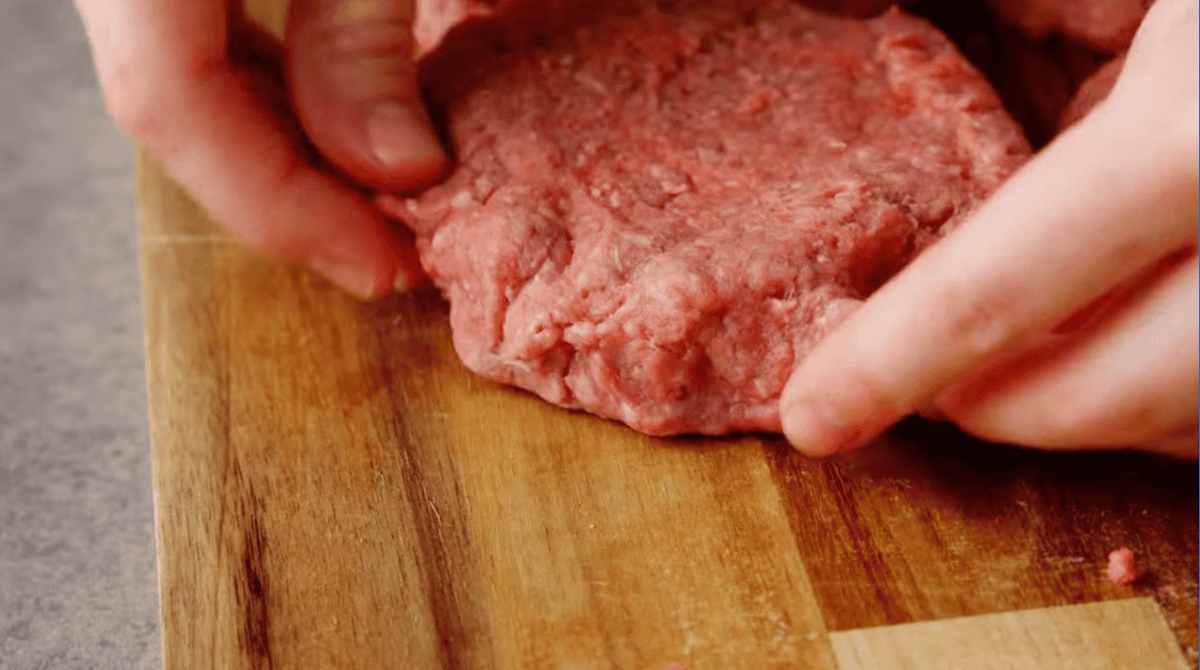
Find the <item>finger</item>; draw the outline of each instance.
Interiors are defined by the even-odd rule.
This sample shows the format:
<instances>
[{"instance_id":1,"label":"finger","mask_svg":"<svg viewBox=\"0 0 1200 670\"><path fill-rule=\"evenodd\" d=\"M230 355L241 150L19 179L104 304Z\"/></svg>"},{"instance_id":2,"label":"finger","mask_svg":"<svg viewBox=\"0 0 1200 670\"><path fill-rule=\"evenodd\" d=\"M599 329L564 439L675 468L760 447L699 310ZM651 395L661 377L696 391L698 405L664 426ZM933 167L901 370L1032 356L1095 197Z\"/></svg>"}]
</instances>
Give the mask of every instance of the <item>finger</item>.
<instances>
[{"instance_id":1,"label":"finger","mask_svg":"<svg viewBox=\"0 0 1200 670\"><path fill-rule=\"evenodd\" d=\"M985 439L1053 449L1143 446L1195 458L1195 449L1179 439L1191 435L1194 446L1200 375L1198 320L1200 316L1200 276L1195 253L1114 312L1100 326L1076 337L1062 338L1029 354L994 365L988 371L954 387L938 401L938 406L965 430Z\"/></svg>"},{"instance_id":2,"label":"finger","mask_svg":"<svg viewBox=\"0 0 1200 670\"><path fill-rule=\"evenodd\" d=\"M252 245L274 256L305 262L353 294L366 298L389 292L395 283L417 282L422 275L410 250L401 245L365 197L308 162L299 152L301 144L262 93L263 82L253 78L229 58L228 21L223 2L179 0L79 0L79 5L94 47L95 58L108 105L120 124L162 162L166 170L219 220Z\"/></svg>"},{"instance_id":3,"label":"finger","mask_svg":"<svg viewBox=\"0 0 1200 670\"><path fill-rule=\"evenodd\" d=\"M295 0L290 4L285 43L288 77L295 107L310 139L326 158L359 182L384 191L406 191L436 180L446 165L446 156L433 131L417 89L412 34L413 0Z\"/></svg>"},{"instance_id":4,"label":"finger","mask_svg":"<svg viewBox=\"0 0 1200 670\"><path fill-rule=\"evenodd\" d=\"M1200 456L1200 426L1194 425L1174 435L1166 436L1150 446L1151 451L1181 458L1189 458L1195 460Z\"/></svg>"},{"instance_id":5,"label":"finger","mask_svg":"<svg viewBox=\"0 0 1200 670\"><path fill-rule=\"evenodd\" d=\"M922 254L804 359L784 389L781 400L782 423L788 438L802 451L820 456L857 446L933 398L940 389L1000 352L1039 332L1043 332L1138 269L1195 239L1197 172L1196 119L1186 114L1153 124L1119 106L1106 104L1061 136L1019 172L954 233Z\"/></svg>"}]
</instances>

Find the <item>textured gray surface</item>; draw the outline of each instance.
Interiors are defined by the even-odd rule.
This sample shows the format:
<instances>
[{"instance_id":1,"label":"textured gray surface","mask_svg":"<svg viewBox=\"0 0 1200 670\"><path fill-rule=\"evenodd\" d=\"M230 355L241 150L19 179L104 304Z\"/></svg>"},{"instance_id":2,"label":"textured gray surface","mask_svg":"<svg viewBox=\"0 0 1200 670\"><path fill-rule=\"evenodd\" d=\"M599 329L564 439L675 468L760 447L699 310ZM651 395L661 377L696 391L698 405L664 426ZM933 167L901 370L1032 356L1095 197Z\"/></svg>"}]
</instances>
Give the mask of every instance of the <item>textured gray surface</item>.
<instances>
[{"instance_id":1,"label":"textured gray surface","mask_svg":"<svg viewBox=\"0 0 1200 670\"><path fill-rule=\"evenodd\" d=\"M154 668L160 665L150 463L147 434L131 149L104 111L81 24L69 0L0 0L0 669L49 670L60 668Z\"/></svg>"}]
</instances>

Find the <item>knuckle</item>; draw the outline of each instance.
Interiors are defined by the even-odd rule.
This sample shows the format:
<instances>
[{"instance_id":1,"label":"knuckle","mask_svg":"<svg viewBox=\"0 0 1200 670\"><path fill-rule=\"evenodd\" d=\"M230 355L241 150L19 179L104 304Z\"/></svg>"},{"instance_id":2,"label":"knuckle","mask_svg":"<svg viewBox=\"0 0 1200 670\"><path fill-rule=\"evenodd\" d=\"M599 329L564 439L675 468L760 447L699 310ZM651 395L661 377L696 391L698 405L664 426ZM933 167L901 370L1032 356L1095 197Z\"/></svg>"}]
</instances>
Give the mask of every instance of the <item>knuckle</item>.
<instances>
[{"instance_id":1,"label":"knuckle","mask_svg":"<svg viewBox=\"0 0 1200 670\"><path fill-rule=\"evenodd\" d=\"M307 34L315 46L323 48L330 55L349 57L361 54L382 51L389 53L405 47L410 47L406 55L411 58L412 30L412 11L405 3L392 0L339 0L323 3L300 13L296 18L302 34Z\"/></svg>"},{"instance_id":2,"label":"knuckle","mask_svg":"<svg viewBox=\"0 0 1200 670\"><path fill-rule=\"evenodd\" d=\"M161 116L151 92L152 87L146 86L130 62L116 64L100 73L100 79L106 106L110 114L123 130L138 141L149 143L159 134Z\"/></svg>"},{"instance_id":3,"label":"knuckle","mask_svg":"<svg viewBox=\"0 0 1200 670\"><path fill-rule=\"evenodd\" d=\"M1005 291L994 289L981 291L968 289L950 288L945 291L941 304L947 306L947 341L958 348L968 358L978 360L1005 347L1021 328L1016 316L1017 306Z\"/></svg>"},{"instance_id":4,"label":"knuckle","mask_svg":"<svg viewBox=\"0 0 1200 670\"><path fill-rule=\"evenodd\" d=\"M123 57L100 69L99 78L108 112L123 130L137 140L153 147L162 144L163 138L179 125L181 112L186 112L188 99L205 88L216 78L228 71L228 64L223 57L214 58L205 54L197 54L177 64L165 61L146 63L146 59L131 55Z\"/></svg>"},{"instance_id":5,"label":"knuckle","mask_svg":"<svg viewBox=\"0 0 1200 670\"><path fill-rule=\"evenodd\" d=\"M371 20L364 20L354 23L329 26L323 33L324 41L330 54L336 57L355 58L364 55L385 55L411 60L412 54L412 39L409 21L392 16Z\"/></svg>"},{"instance_id":6,"label":"knuckle","mask_svg":"<svg viewBox=\"0 0 1200 670\"><path fill-rule=\"evenodd\" d=\"M343 90L342 94L356 97L389 94L406 84L415 75L414 48L411 24L411 12L397 7L403 3L374 1L370 2L333 2L300 20L300 24L309 24L294 35L304 68L326 84Z\"/></svg>"},{"instance_id":7,"label":"knuckle","mask_svg":"<svg viewBox=\"0 0 1200 670\"><path fill-rule=\"evenodd\" d=\"M345 56L334 55L323 61L324 77L327 83L346 96L366 99L380 97L389 97L395 94L407 92L410 87L407 83L415 79L415 68L405 57L377 52Z\"/></svg>"}]
</instances>

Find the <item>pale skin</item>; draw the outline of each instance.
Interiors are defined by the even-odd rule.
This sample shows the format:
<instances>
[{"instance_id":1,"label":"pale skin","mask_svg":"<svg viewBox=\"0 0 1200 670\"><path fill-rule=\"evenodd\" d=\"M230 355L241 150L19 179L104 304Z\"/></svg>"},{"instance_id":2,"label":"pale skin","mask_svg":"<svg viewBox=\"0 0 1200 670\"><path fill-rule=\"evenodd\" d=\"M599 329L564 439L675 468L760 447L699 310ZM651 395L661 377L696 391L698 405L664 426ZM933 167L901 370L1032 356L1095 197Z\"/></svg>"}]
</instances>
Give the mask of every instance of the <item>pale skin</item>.
<instances>
[{"instance_id":1,"label":"pale skin","mask_svg":"<svg viewBox=\"0 0 1200 670\"><path fill-rule=\"evenodd\" d=\"M1157 0L1140 29L1116 88L1104 104L1041 152L953 234L921 256L871 298L800 364L783 391L781 409L786 436L804 453L822 456L861 447L900 418L919 410L946 417L970 433L986 439L1048 449L1141 448L1196 459L1198 386L1197 196L1198 182L1197 3L1193 0Z\"/></svg>"},{"instance_id":2,"label":"pale skin","mask_svg":"<svg viewBox=\"0 0 1200 670\"><path fill-rule=\"evenodd\" d=\"M1140 30L1116 88L1105 103L1047 147L955 232L929 250L873 296L801 363L783 391L781 411L785 434L801 452L823 456L860 447L913 411L944 418L985 439L1047 449L1140 448L1191 458L1197 457L1198 353L1197 205L1200 108L1196 0L1157 0ZM293 0L282 45L247 24L236 0L76 0L88 30L109 108L123 128L148 149L207 209L247 243L271 255L304 263L353 294L368 300L424 280L410 241L371 206L369 192L416 190L436 180L448 166L416 92L411 30L412 0Z\"/></svg>"},{"instance_id":3,"label":"pale skin","mask_svg":"<svg viewBox=\"0 0 1200 670\"><path fill-rule=\"evenodd\" d=\"M426 186L443 172L447 158L433 134L416 89L411 31L412 0L297 0L291 3L286 38L281 45L242 19L240 0L78 0L109 109L123 128L155 155L171 175L196 196L212 215L250 245L276 257L303 262L359 298L373 298L418 283L424 278L412 247L372 205L366 189L402 191ZM303 140L304 134L335 169L320 165Z\"/></svg>"}]
</instances>

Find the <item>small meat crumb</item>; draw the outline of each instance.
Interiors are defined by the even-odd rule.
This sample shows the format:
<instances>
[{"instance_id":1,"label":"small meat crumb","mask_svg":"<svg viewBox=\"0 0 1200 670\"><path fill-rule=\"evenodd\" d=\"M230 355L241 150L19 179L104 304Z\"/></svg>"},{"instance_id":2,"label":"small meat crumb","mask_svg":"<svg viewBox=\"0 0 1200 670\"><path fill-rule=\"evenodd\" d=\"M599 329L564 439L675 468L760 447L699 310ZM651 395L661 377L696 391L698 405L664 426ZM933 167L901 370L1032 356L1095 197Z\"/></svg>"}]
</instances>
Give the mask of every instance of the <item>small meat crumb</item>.
<instances>
[{"instance_id":1,"label":"small meat crumb","mask_svg":"<svg viewBox=\"0 0 1200 670\"><path fill-rule=\"evenodd\" d=\"M1109 553L1109 562L1106 573L1109 579L1115 584L1126 587L1136 581L1139 575L1136 566L1133 552L1126 547L1121 547Z\"/></svg>"}]
</instances>

